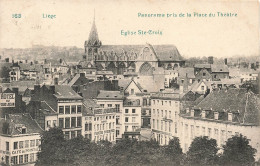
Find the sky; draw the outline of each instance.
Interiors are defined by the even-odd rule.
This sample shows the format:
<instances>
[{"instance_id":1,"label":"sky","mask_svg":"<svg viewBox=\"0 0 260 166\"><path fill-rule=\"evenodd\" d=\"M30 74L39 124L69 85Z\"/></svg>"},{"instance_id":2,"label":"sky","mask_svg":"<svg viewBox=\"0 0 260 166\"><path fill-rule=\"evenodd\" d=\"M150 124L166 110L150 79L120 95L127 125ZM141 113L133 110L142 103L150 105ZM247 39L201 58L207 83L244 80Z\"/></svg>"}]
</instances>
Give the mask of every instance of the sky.
<instances>
[{"instance_id":1,"label":"sky","mask_svg":"<svg viewBox=\"0 0 260 166\"><path fill-rule=\"evenodd\" d=\"M150 44L154 45L167 44L172 44L176 46L181 55L188 57L200 57L204 56L229 57L240 55L246 56L259 55L259 25L260 21L259 12L259 3L254 0L247 1L243 0L220 0L216 1L210 0L176 1L162 0L146 0L142 1L136 0L127 0L123 1L117 0L46 0L0 0L0 48L27 48L33 45L58 46L76 46L82 48L84 47L84 41L88 39L94 16L95 9L95 20L99 37L103 45L109 45L116 44L121 45ZM220 12L225 13L236 13L238 17L193 17L194 12L205 14ZM161 31L163 35L121 35L121 30L134 32L140 30L146 31L150 30L155 31ZM147 14L159 14L174 13L178 15L182 12L186 17L165 17L161 18L151 17L138 17L138 13ZM56 18L42 18L45 14L56 15ZM12 14L21 14L22 18L12 18ZM186 13L191 13L192 17L187 17Z\"/></svg>"}]
</instances>

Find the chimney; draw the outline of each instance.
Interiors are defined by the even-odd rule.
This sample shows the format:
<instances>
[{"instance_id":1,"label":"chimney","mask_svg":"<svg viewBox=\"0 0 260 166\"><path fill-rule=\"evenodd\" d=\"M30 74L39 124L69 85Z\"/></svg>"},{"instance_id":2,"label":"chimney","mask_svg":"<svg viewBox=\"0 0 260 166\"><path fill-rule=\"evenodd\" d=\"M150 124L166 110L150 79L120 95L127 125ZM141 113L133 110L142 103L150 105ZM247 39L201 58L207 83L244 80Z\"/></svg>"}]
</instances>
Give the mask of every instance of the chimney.
<instances>
[{"instance_id":1,"label":"chimney","mask_svg":"<svg viewBox=\"0 0 260 166\"><path fill-rule=\"evenodd\" d=\"M201 113L201 118L203 118L204 120L206 113L204 109Z\"/></svg>"},{"instance_id":2,"label":"chimney","mask_svg":"<svg viewBox=\"0 0 260 166\"><path fill-rule=\"evenodd\" d=\"M208 58L208 62L209 64L213 64L214 62L213 56L209 56Z\"/></svg>"},{"instance_id":3,"label":"chimney","mask_svg":"<svg viewBox=\"0 0 260 166\"><path fill-rule=\"evenodd\" d=\"M50 92L53 94L55 94L55 87L56 86L52 85L50 87Z\"/></svg>"},{"instance_id":4,"label":"chimney","mask_svg":"<svg viewBox=\"0 0 260 166\"><path fill-rule=\"evenodd\" d=\"M228 113L228 121L230 121L232 122L233 117L232 119L233 115L232 113Z\"/></svg>"},{"instance_id":5,"label":"chimney","mask_svg":"<svg viewBox=\"0 0 260 166\"><path fill-rule=\"evenodd\" d=\"M227 65L227 58L224 59L224 64Z\"/></svg>"},{"instance_id":6,"label":"chimney","mask_svg":"<svg viewBox=\"0 0 260 166\"><path fill-rule=\"evenodd\" d=\"M218 112L214 112L214 120L218 120L219 116L219 113Z\"/></svg>"},{"instance_id":7,"label":"chimney","mask_svg":"<svg viewBox=\"0 0 260 166\"><path fill-rule=\"evenodd\" d=\"M83 60L86 60L86 55L83 55Z\"/></svg>"},{"instance_id":8,"label":"chimney","mask_svg":"<svg viewBox=\"0 0 260 166\"><path fill-rule=\"evenodd\" d=\"M58 60L61 62L59 63L62 63L62 59Z\"/></svg>"},{"instance_id":9,"label":"chimney","mask_svg":"<svg viewBox=\"0 0 260 166\"><path fill-rule=\"evenodd\" d=\"M9 63L9 58L5 58L5 62Z\"/></svg>"}]
</instances>

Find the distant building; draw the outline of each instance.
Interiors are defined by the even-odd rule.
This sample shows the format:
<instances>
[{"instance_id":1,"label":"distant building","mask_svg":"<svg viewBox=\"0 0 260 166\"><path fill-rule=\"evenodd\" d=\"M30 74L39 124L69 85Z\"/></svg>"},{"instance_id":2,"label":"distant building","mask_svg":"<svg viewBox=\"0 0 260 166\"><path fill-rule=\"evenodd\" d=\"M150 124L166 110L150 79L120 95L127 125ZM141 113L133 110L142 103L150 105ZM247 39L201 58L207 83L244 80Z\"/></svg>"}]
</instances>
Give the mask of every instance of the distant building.
<instances>
[{"instance_id":1,"label":"distant building","mask_svg":"<svg viewBox=\"0 0 260 166\"><path fill-rule=\"evenodd\" d=\"M29 114L25 114L19 113L21 114L10 114L4 119L0 119L0 124L1 128L0 133L0 159L4 164L11 165L21 165L34 164L37 159L37 154L40 150L39 145L40 147L41 140L40 134L42 130L35 121L31 118Z\"/></svg>"},{"instance_id":2,"label":"distant building","mask_svg":"<svg viewBox=\"0 0 260 166\"><path fill-rule=\"evenodd\" d=\"M154 138L158 141L160 145L167 145L172 138L178 136L181 131L178 131L178 126L180 107L180 97L179 93L169 92L160 92L156 94L151 96L151 107L152 111L151 116L151 126L153 137Z\"/></svg>"},{"instance_id":3,"label":"distant building","mask_svg":"<svg viewBox=\"0 0 260 166\"><path fill-rule=\"evenodd\" d=\"M83 118L82 123L83 133L84 137L88 139L97 143L98 142L102 140L106 140L113 143L116 143L116 109L114 108L100 108L100 106L95 103L96 102L90 99L88 99L84 101L83 108Z\"/></svg>"},{"instance_id":4,"label":"distant building","mask_svg":"<svg viewBox=\"0 0 260 166\"><path fill-rule=\"evenodd\" d=\"M122 75L126 72L130 70L133 72L136 72L140 75L152 75L153 71L154 70L159 67L163 67L166 69L175 69L181 66L184 66L185 62L176 47L172 45L161 45L153 46L149 44L144 45L102 45L102 43L99 39L97 30L94 19L92 26L89 36L88 40L84 44L85 49L85 53L83 56L83 61L91 62L97 69L99 71L105 70L110 71L117 75Z\"/></svg>"},{"instance_id":5,"label":"distant building","mask_svg":"<svg viewBox=\"0 0 260 166\"><path fill-rule=\"evenodd\" d=\"M249 142L253 147L257 149L257 153L256 158L260 158L260 144L259 140L260 136L259 129L259 117L260 109L259 111L260 99L253 93L245 89L229 88L230 89L215 90L210 93L197 104L193 107L185 106L180 113L179 126L178 128L180 132L179 135L181 146L186 153L192 141L196 137L203 136L207 136L210 138L216 139L219 147L225 143L227 139L235 135L241 134L245 136L252 141Z\"/></svg>"}]
</instances>

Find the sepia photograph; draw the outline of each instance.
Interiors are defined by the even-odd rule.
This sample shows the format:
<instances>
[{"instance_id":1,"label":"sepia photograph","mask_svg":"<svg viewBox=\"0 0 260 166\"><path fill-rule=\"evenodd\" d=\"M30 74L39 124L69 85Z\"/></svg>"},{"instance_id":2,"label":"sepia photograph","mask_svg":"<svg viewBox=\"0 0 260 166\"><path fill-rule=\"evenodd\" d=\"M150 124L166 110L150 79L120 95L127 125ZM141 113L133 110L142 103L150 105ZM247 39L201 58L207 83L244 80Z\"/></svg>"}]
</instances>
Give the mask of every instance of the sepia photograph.
<instances>
[{"instance_id":1,"label":"sepia photograph","mask_svg":"<svg viewBox=\"0 0 260 166\"><path fill-rule=\"evenodd\" d=\"M40 166L200 166L260 166L260 15L259 0L151 0L36 0L0 0L0 165L7 166L17 165Z\"/></svg>"}]
</instances>

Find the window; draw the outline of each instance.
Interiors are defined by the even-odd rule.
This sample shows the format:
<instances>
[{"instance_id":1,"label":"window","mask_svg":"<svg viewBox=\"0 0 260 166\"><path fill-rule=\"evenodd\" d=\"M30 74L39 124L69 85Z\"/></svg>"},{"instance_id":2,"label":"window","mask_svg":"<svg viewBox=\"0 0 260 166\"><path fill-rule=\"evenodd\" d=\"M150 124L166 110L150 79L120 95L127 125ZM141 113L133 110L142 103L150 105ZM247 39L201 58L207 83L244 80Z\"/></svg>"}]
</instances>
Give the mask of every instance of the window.
<instances>
[{"instance_id":1,"label":"window","mask_svg":"<svg viewBox=\"0 0 260 166\"><path fill-rule=\"evenodd\" d=\"M125 109L125 113L128 113L128 109Z\"/></svg>"},{"instance_id":2,"label":"window","mask_svg":"<svg viewBox=\"0 0 260 166\"><path fill-rule=\"evenodd\" d=\"M40 139L36 139L36 146L39 146L41 142L40 143L41 140Z\"/></svg>"},{"instance_id":3,"label":"window","mask_svg":"<svg viewBox=\"0 0 260 166\"><path fill-rule=\"evenodd\" d=\"M74 105L72 106L71 107L71 113L74 114L76 113L76 106Z\"/></svg>"},{"instance_id":4,"label":"window","mask_svg":"<svg viewBox=\"0 0 260 166\"><path fill-rule=\"evenodd\" d=\"M108 107L112 107L112 104L108 104Z\"/></svg>"},{"instance_id":5,"label":"window","mask_svg":"<svg viewBox=\"0 0 260 166\"><path fill-rule=\"evenodd\" d=\"M81 122L82 124L81 120L81 117L77 117L77 127L81 127Z\"/></svg>"},{"instance_id":6,"label":"window","mask_svg":"<svg viewBox=\"0 0 260 166\"><path fill-rule=\"evenodd\" d=\"M47 127L51 127L51 121L49 119L47 122Z\"/></svg>"},{"instance_id":7,"label":"window","mask_svg":"<svg viewBox=\"0 0 260 166\"><path fill-rule=\"evenodd\" d=\"M26 154L24 156L24 163L27 163L28 161L28 156L30 155Z\"/></svg>"},{"instance_id":8,"label":"window","mask_svg":"<svg viewBox=\"0 0 260 166\"><path fill-rule=\"evenodd\" d=\"M170 121L169 123L169 132L171 132L171 125L172 125Z\"/></svg>"},{"instance_id":9,"label":"window","mask_svg":"<svg viewBox=\"0 0 260 166\"><path fill-rule=\"evenodd\" d=\"M64 134L65 139L69 139L69 135L70 135L69 131L66 131Z\"/></svg>"},{"instance_id":10,"label":"window","mask_svg":"<svg viewBox=\"0 0 260 166\"><path fill-rule=\"evenodd\" d=\"M64 119L63 118L59 118L59 127L64 128Z\"/></svg>"},{"instance_id":11,"label":"window","mask_svg":"<svg viewBox=\"0 0 260 166\"><path fill-rule=\"evenodd\" d=\"M76 133L77 131L77 136L78 138L81 134L81 130L77 130Z\"/></svg>"},{"instance_id":12,"label":"window","mask_svg":"<svg viewBox=\"0 0 260 166\"><path fill-rule=\"evenodd\" d=\"M125 126L125 131L128 131L128 126Z\"/></svg>"},{"instance_id":13,"label":"window","mask_svg":"<svg viewBox=\"0 0 260 166\"><path fill-rule=\"evenodd\" d=\"M125 122L128 122L128 117L125 117Z\"/></svg>"},{"instance_id":14,"label":"window","mask_svg":"<svg viewBox=\"0 0 260 166\"><path fill-rule=\"evenodd\" d=\"M77 113L81 113L81 105L78 105L77 108Z\"/></svg>"},{"instance_id":15,"label":"window","mask_svg":"<svg viewBox=\"0 0 260 166\"><path fill-rule=\"evenodd\" d=\"M103 108L104 108L104 104L100 104L100 107Z\"/></svg>"},{"instance_id":16,"label":"window","mask_svg":"<svg viewBox=\"0 0 260 166\"><path fill-rule=\"evenodd\" d=\"M116 112L120 112L120 104L115 104Z\"/></svg>"},{"instance_id":17,"label":"window","mask_svg":"<svg viewBox=\"0 0 260 166\"><path fill-rule=\"evenodd\" d=\"M134 94L134 89L131 89L131 94Z\"/></svg>"},{"instance_id":18,"label":"window","mask_svg":"<svg viewBox=\"0 0 260 166\"><path fill-rule=\"evenodd\" d=\"M169 111L169 119L171 119L171 111Z\"/></svg>"},{"instance_id":19,"label":"window","mask_svg":"<svg viewBox=\"0 0 260 166\"><path fill-rule=\"evenodd\" d=\"M203 86L201 86L201 90L204 90L206 88Z\"/></svg>"},{"instance_id":20,"label":"window","mask_svg":"<svg viewBox=\"0 0 260 166\"><path fill-rule=\"evenodd\" d=\"M202 136L205 136L205 127L202 127Z\"/></svg>"},{"instance_id":21,"label":"window","mask_svg":"<svg viewBox=\"0 0 260 166\"><path fill-rule=\"evenodd\" d=\"M116 138L119 134L119 130L116 130Z\"/></svg>"},{"instance_id":22,"label":"window","mask_svg":"<svg viewBox=\"0 0 260 166\"><path fill-rule=\"evenodd\" d=\"M206 76L206 73L203 73L203 76Z\"/></svg>"},{"instance_id":23,"label":"window","mask_svg":"<svg viewBox=\"0 0 260 166\"><path fill-rule=\"evenodd\" d=\"M14 144L14 150L17 149L18 149L18 142L14 142L13 146Z\"/></svg>"},{"instance_id":24,"label":"window","mask_svg":"<svg viewBox=\"0 0 260 166\"><path fill-rule=\"evenodd\" d=\"M60 114L64 114L64 106L59 106L59 112Z\"/></svg>"},{"instance_id":25,"label":"window","mask_svg":"<svg viewBox=\"0 0 260 166\"><path fill-rule=\"evenodd\" d=\"M157 128L159 131L159 120L157 120Z\"/></svg>"},{"instance_id":26,"label":"window","mask_svg":"<svg viewBox=\"0 0 260 166\"><path fill-rule=\"evenodd\" d=\"M216 135L214 135L216 140L218 140L218 129L213 130L216 132L214 134Z\"/></svg>"},{"instance_id":27,"label":"window","mask_svg":"<svg viewBox=\"0 0 260 166\"><path fill-rule=\"evenodd\" d=\"M161 117L163 117L163 110L161 110Z\"/></svg>"},{"instance_id":28,"label":"window","mask_svg":"<svg viewBox=\"0 0 260 166\"><path fill-rule=\"evenodd\" d=\"M199 136L200 132L200 126L196 126L196 136Z\"/></svg>"},{"instance_id":29,"label":"window","mask_svg":"<svg viewBox=\"0 0 260 166\"><path fill-rule=\"evenodd\" d=\"M12 158L11 156L11 163L15 164L14 165L18 164L18 157L17 156L13 156Z\"/></svg>"},{"instance_id":30,"label":"window","mask_svg":"<svg viewBox=\"0 0 260 166\"><path fill-rule=\"evenodd\" d=\"M34 162L34 153L33 153L31 154L30 155L30 162Z\"/></svg>"},{"instance_id":31,"label":"window","mask_svg":"<svg viewBox=\"0 0 260 166\"><path fill-rule=\"evenodd\" d=\"M23 162L23 155L19 155L19 164L22 164Z\"/></svg>"},{"instance_id":32,"label":"window","mask_svg":"<svg viewBox=\"0 0 260 166\"><path fill-rule=\"evenodd\" d=\"M165 110L165 116L167 119L167 110Z\"/></svg>"},{"instance_id":33,"label":"window","mask_svg":"<svg viewBox=\"0 0 260 166\"><path fill-rule=\"evenodd\" d=\"M76 117L72 117L71 120L71 127L74 128L76 127Z\"/></svg>"},{"instance_id":34,"label":"window","mask_svg":"<svg viewBox=\"0 0 260 166\"><path fill-rule=\"evenodd\" d=\"M155 119L153 119L152 123L153 121L153 130L155 127Z\"/></svg>"},{"instance_id":35,"label":"window","mask_svg":"<svg viewBox=\"0 0 260 166\"><path fill-rule=\"evenodd\" d=\"M163 101L161 101L162 106L163 105Z\"/></svg>"},{"instance_id":36,"label":"window","mask_svg":"<svg viewBox=\"0 0 260 166\"><path fill-rule=\"evenodd\" d=\"M132 109L132 113L136 113L136 110L134 109Z\"/></svg>"},{"instance_id":37,"label":"window","mask_svg":"<svg viewBox=\"0 0 260 166\"><path fill-rule=\"evenodd\" d=\"M9 142L6 142L6 151L9 151Z\"/></svg>"},{"instance_id":38,"label":"window","mask_svg":"<svg viewBox=\"0 0 260 166\"><path fill-rule=\"evenodd\" d=\"M53 120L53 127L56 127L57 123L57 121L55 120Z\"/></svg>"},{"instance_id":39,"label":"window","mask_svg":"<svg viewBox=\"0 0 260 166\"><path fill-rule=\"evenodd\" d=\"M163 132L163 121L161 121L161 129Z\"/></svg>"},{"instance_id":40,"label":"window","mask_svg":"<svg viewBox=\"0 0 260 166\"><path fill-rule=\"evenodd\" d=\"M136 117L132 117L132 122L136 122Z\"/></svg>"},{"instance_id":41,"label":"window","mask_svg":"<svg viewBox=\"0 0 260 166\"><path fill-rule=\"evenodd\" d=\"M26 140L25 143L25 148L28 148L29 146L29 140Z\"/></svg>"},{"instance_id":42,"label":"window","mask_svg":"<svg viewBox=\"0 0 260 166\"><path fill-rule=\"evenodd\" d=\"M211 128L208 128L208 137L211 138Z\"/></svg>"},{"instance_id":43,"label":"window","mask_svg":"<svg viewBox=\"0 0 260 166\"><path fill-rule=\"evenodd\" d=\"M177 122L175 122L175 134L177 134L177 128L178 130L177 126L178 128L177 123Z\"/></svg>"},{"instance_id":44,"label":"window","mask_svg":"<svg viewBox=\"0 0 260 166\"><path fill-rule=\"evenodd\" d=\"M35 140L30 140L30 147L34 147L35 145Z\"/></svg>"},{"instance_id":45,"label":"window","mask_svg":"<svg viewBox=\"0 0 260 166\"><path fill-rule=\"evenodd\" d=\"M70 114L70 106L65 106L65 114Z\"/></svg>"},{"instance_id":46,"label":"window","mask_svg":"<svg viewBox=\"0 0 260 166\"><path fill-rule=\"evenodd\" d=\"M75 138L76 136L75 131L71 131L71 139Z\"/></svg>"},{"instance_id":47,"label":"window","mask_svg":"<svg viewBox=\"0 0 260 166\"><path fill-rule=\"evenodd\" d=\"M23 149L24 147L24 141L19 141L19 149Z\"/></svg>"},{"instance_id":48,"label":"window","mask_svg":"<svg viewBox=\"0 0 260 166\"><path fill-rule=\"evenodd\" d=\"M65 128L70 128L70 118L65 118Z\"/></svg>"}]
</instances>

